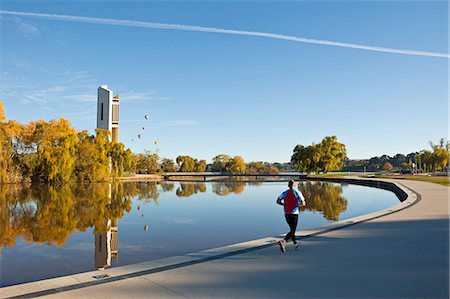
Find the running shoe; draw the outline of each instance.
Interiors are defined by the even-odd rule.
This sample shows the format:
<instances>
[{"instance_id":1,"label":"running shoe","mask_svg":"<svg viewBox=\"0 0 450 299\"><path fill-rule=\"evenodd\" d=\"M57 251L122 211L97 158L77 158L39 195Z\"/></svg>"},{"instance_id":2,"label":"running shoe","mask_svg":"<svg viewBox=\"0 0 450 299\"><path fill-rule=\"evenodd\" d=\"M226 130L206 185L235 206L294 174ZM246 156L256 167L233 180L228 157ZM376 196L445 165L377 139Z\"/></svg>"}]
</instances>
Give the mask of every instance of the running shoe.
<instances>
[{"instance_id":1,"label":"running shoe","mask_svg":"<svg viewBox=\"0 0 450 299\"><path fill-rule=\"evenodd\" d=\"M294 247L297 252L300 248L301 246L302 245L300 241L296 241L298 242L294 244Z\"/></svg>"},{"instance_id":2,"label":"running shoe","mask_svg":"<svg viewBox=\"0 0 450 299\"><path fill-rule=\"evenodd\" d=\"M286 242L283 238L283 240L278 241L278 244L280 248L281 252L285 253L286 251Z\"/></svg>"}]
</instances>

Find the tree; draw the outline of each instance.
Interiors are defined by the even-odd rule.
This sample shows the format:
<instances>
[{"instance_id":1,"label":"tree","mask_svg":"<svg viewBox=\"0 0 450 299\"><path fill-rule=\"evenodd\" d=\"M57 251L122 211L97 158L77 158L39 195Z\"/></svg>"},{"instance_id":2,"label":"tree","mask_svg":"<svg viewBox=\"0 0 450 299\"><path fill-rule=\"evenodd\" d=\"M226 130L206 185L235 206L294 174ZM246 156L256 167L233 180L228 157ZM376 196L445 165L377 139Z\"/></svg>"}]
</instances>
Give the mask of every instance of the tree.
<instances>
[{"instance_id":1,"label":"tree","mask_svg":"<svg viewBox=\"0 0 450 299\"><path fill-rule=\"evenodd\" d=\"M224 169L228 172L236 174L241 174L245 173L246 169L246 165L244 159L240 156L234 156L226 165L226 169Z\"/></svg>"},{"instance_id":2,"label":"tree","mask_svg":"<svg viewBox=\"0 0 450 299\"><path fill-rule=\"evenodd\" d=\"M111 160L111 173L114 178L121 177L125 169L131 165L132 161L132 153L129 149L125 150L123 143L108 143L108 156Z\"/></svg>"},{"instance_id":3,"label":"tree","mask_svg":"<svg viewBox=\"0 0 450 299\"><path fill-rule=\"evenodd\" d=\"M0 100L0 183L14 182L18 182L22 180L21 172L15 160L17 160L16 148L17 140L20 135L22 130L22 126L18 122L14 121L10 121L6 122L6 117L4 111L3 104Z\"/></svg>"},{"instance_id":4,"label":"tree","mask_svg":"<svg viewBox=\"0 0 450 299\"><path fill-rule=\"evenodd\" d=\"M340 170L343 166L343 162L346 156L346 149L344 144L338 142L336 136L329 137L325 137L319 145L320 156L320 160L319 164L320 166L320 170L326 173L330 171Z\"/></svg>"},{"instance_id":5,"label":"tree","mask_svg":"<svg viewBox=\"0 0 450 299\"><path fill-rule=\"evenodd\" d=\"M1 100L0 103L0 121L5 121L6 119L5 111L3 102Z\"/></svg>"},{"instance_id":6,"label":"tree","mask_svg":"<svg viewBox=\"0 0 450 299\"><path fill-rule=\"evenodd\" d=\"M176 159L177 164L179 164L179 172L193 172L195 169L195 162L193 158L189 156L178 156Z\"/></svg>"},{"instance_id":7,"label":"tree","mask_svg":"<svg viewBox=\"0 0 450 299\"><path fill-rule=\"evenodd\" d=\"M291 161L299 172L322 172L326 173L330 171L340 170L346 157L346 152L345 145L338 142L336 136L329 137L325 137L319 144L313 144L309 146L297 145L294 149Z\"/></svg>"},{"instance_id":8,"label":"tree","mask_svg":"<svg viewBox=\"0 0 450 299\"><path fill-rule=\"evenodd\" d=\"M223 154L219 154L212 159L212 167L213 171L216 171L221 172L226 171L227 163L232 159L229 155Z\"/></svg>"},{"instance_id":9,"label":"tree","mask_svg":"<svg viewBox=\"0 0 450 299\"><path fill-rule=\"evenodd\" d=\"M195 158L195 172L204 172L206 168L206 160L196 160Z\"/></svg>"},{"instance_id":10,"label":"tree","mask_svg":"<svg viewBox=\"0 0 450 299\"><path fill-rule=\"evenodd\" d=\"M394 168L393 165L389 162L385 162L383 166L383 169L386 170L392 170Z\"/></svg>"},{"instance_id":11,"label":"tree","mask_svg":"<svg viewBox=\"0 0 450 299\"><path fill-rule=\"evenodd\" d=\"M280 167L279 165L282 165L279 163L275 163L274 165L270 165L270 163L256 162L251 162L246 165L246 172L249 173L255 174L260 173L271 173L275 174L279 173L279 169L275 166L276 165Z\"/></svg>"},{"instance_id":12,"label":"tree","mask_svg":"<svg viewBox=\"0 0 450 299\"><path fill-rule=\"evenodd\" d=\"M176 170L174 161L172 159L164 158L161 162L161 167L162 171L167 172L175 172Z\"/></svg>"},{"instance_id":13,"label":"tree","mask_svg":"<svg viewBox=\"0 0 450 299\"><path fill-rule=\"evenodd\" d=\"M158 166L159 158L159 157L157 153L152 153L151 151L145 150L144 151L143 155L142 153L133 155L133 165L132 170L133 170L140 173L156 173L159 169L159 164Z\"/></svg>"},{"instance_id":14,"label":"tree","mask_svg":"<svg viewBox=\"0 0 450 299\"><path fill-rule=\"evenodd\" d=\"M433 170L444 170L444 168L448 166L449 161L449 157L450 143L443 138L441 138L438 144L434 144L431 140L429 143L433 151L432 153L433 157Z\"/></svg>"},{"instance_id":15,"label":"tree","mask_svg":"<svg viewBox=\"0 0 450 299\"><path fill-rule=\"evenodd\" d=\"M87 131L82 131L78 133L78 139L79 141L77 147L75 165L75 175L78 180L97 181L102 181L109 177L110 173L110 166L109 159L107 155L108 136L109 132L105 130L96 129L97 135L91 137Z\"/></svg>"},{"instance_id":16,"label":"tree","mask_svg":"<svg viewBox=\"0 0 450 299\"><path fill-rule=\"evenodd\" d=\"M71 178L75 164L75 153L78 140L75 129L71 128L69 121L61 117L59 120L53 120L48 123L44 121L40 121L36 123L36 128L34 133L39 141L37 144L37 164L34 176L37 180L52 183L68 182Z\"/></svg>"}]
</instances>

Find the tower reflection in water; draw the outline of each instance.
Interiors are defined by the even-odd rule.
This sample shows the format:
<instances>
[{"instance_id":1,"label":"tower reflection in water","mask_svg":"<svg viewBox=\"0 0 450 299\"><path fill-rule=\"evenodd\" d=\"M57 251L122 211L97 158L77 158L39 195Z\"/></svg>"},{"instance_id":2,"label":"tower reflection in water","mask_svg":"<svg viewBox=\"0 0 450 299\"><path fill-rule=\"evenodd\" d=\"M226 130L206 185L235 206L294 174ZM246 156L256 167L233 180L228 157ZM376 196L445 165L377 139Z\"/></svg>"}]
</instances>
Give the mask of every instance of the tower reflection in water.
<instances>
[{"instance_id":1,"label":"tower reflection in water","mask_svg":"<svg viewBox=\"0 0 450 299\"><path fill-rule=\"evenodd\" d=\"M118 217L111 220L107 220L106 227L107 225L107 230L103 233L95 234L95 267L99 270L103 270L111 265L111 261L112 257L118 263Z\"/></svg>"}]
</instances>

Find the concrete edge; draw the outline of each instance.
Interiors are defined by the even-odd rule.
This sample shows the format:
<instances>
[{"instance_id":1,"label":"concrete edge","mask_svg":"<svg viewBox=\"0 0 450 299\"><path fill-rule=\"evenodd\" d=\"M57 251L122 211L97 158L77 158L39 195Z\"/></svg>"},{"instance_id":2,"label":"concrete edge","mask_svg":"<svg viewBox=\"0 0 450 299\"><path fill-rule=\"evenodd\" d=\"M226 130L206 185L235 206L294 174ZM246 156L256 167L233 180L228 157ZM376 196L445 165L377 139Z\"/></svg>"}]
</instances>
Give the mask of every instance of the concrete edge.
<instances>
[{"instance_id":1,"label":"concrete edge","mask_svg":"<svg viewBox=\"0 0 450 299\"><path fill-rule=\"evenodd\" d=\"M120 280L182 267L253 251L276 245L275 238L284 236L284 234L274 237L268 237L211 249L193 253L123 266L114 268L110 268L103 271L92 271L26 283L0 288L2 298L28 298L42 296L86 287L99 284ZM397 182L368 179L344 178L340 179L336 178L324 179L319 180L340 183L347 183L379 188L385 189L394 192L401 201L399 204L386 209L371 213L354 217L316 228L301 231L299 235L301 239L312 237L331 231L340 229L395 213L412 206L419 202L422 197L418 193Z\"/></svg>"}]
</instances>

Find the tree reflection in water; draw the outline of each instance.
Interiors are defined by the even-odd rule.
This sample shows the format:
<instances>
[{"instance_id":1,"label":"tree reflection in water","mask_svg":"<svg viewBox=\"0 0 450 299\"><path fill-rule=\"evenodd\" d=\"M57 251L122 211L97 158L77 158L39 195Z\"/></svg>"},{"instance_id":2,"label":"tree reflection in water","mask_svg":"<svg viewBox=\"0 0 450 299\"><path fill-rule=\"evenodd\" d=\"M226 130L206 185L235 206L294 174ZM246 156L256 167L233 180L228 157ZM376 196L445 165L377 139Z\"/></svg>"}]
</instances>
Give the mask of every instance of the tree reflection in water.
<instances>
[{"instance_id":1,"label":"tree reflection in water","mask_svg":"<svg viewBox=\"0 0 450 299\"><path fill-rule=\"evenodd\" d=\"M205 183L199 182L184 182L179 184L181 185L178 187L176 191L176 195L179 197L188 197L199 192L202 193L206 192L206 187Z\"/></svg>"},{"instance_id":2,"label":"tree reflection in water","mask_svg":"<svg viewBox=\"0 0 450 299\"><path fill-rule=\"evenodd\" d=\"M131 182L127 183L115 182L110 183L52 186L48 185L30 186L14 184L6 184L0 185L0 247L15 245L16 239L20 237L27 242L45 243L60 246L66 242L70 234L76 231L86 231L89 227L94 227L94 234L104 234L110 232L112 228L118 226L118 220L131 210L132 198L136 198L143 203L153 202L157 204L160 192L173 192L175 187L173 183L161 182ZM347 201L342 195L342 185L322 182L307 182L300 183L300 189L307 200L307 210L322 212L325 218L329 220L337 221L341 212L347 209ZM236 181L211 182L212 192L220 196L225 196L231 194L241 194L247 184L256 185L261 183L248 183ZM201 182L181 182L175 193L178 197L186 197L207 191L206 183Z\"/></svg>"},{"instance_id":3,"label":"tree reflection in water","mask_svg":"<svg viewBox=\"0 0 450 299\"><path fill-rule=\"evenodd\" d=\"M220 196L225 196L231 194L229 193L239 194L243 192L245 188L245 182L233 181L219 181L217 182L213 182L212 185L212 192Z\"/></svg>"},{"instance_id":4,"label":"tree reflection in water","mask_svg":"<svg viewBox=\"0 0 450 299\"><path fill-rule=\"evenodd\" d=\"M339 221L339 214L347 209L348 202L346 198L342 196L342 185L317 181L313 182L309 181L303 181L298 187L304 196L307 202L306 210L323 212L322 213L327 220Z\"/></svg>"},{"instance_id":5,"label":"tree reflection in water","mask_svg":"<svg viewBox=\"0 0 450 299\"><path fill-rule=\"evenodd\" d=\"M153 201L157 203L159 194L156 182L145 182L127 183L125 188L122 182L114 183L106 183L53 186L49 185L29 186L13 184L6 184L0 185L0 246L14 246L16 238L21 237L27 242L45 243L59 246L65 243L69 235L75 231L86 231L89 227L94 227L94 233L103 233L110 229L109 221L123 217L125 212L131 211L131 198L136 197L141 201L146 202Z\"/></svg>"}]
</instances>

